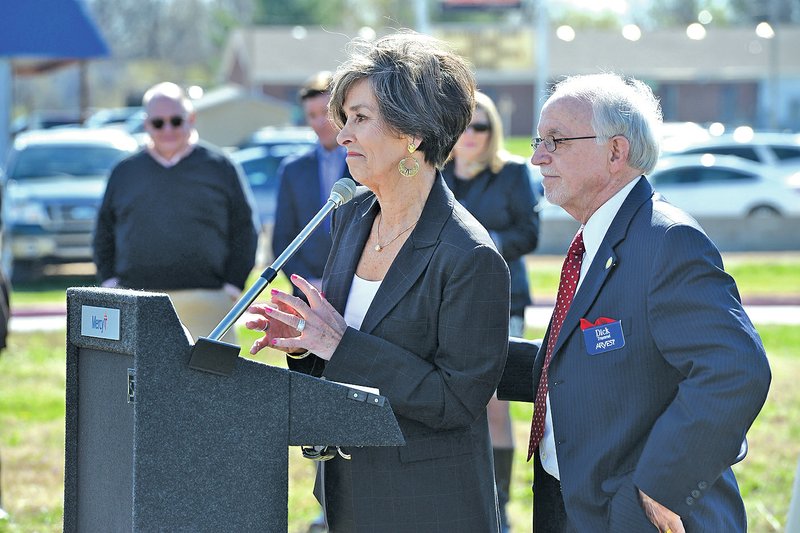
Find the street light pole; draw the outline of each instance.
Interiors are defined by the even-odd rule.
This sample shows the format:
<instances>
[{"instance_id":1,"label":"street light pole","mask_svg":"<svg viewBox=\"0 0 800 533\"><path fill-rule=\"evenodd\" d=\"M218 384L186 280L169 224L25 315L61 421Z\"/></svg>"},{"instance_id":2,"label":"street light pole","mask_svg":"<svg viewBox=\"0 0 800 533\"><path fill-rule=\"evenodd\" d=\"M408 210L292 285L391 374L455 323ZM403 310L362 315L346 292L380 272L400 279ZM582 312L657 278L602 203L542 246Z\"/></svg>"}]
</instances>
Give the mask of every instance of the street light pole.
<instances>
[{"instance_id":1,"label":"street light pole","mask_svg":"<svg viewBox=\"0 0 800 533\"><path fill-rule=\"evenodd\" d=\"M764 45L767 53L767 64L762 87L763 91L760 100L766 112L767 127L774 130L779 128L780 118L780 105L779 42L779 33L776 29L779 18L778 5L775 0L770 0L766 7L766 11L759 14L762 21L756 25L755 32L760 39L767 41Z\"/></svg>"},{"instance_id":2,"label":"street light pole","mask_svg":"<svg viewBox=\"0 0 800 533\"><path fill-rule=\"evenodd\" d=\"M430 25L429 21L427 0L415 0L414 2L416 25L416 32L423 34L430 34Z\"/></svg>"},{"instance_id":3,"label":"street light pole","mask_svg":"<svg viewBox=\"0 0 800 533\"><path fill-rule=\"evenodd\" d=\"M769 20L774 33L769 43L770 85L769 97L771 101L769 118L770 120L770 128L774 130L778 129L779 125L780 92L779 65L779 31L777 31L778 15L778 8L776 0L771 0L769 6Z\"/></svg>"},{"instance_id":4,"label":"street light pole","mask_svg":"<svg viewBox=\"0 0 800 533\"><path fill-rule=\"evenodd\" d=\"M549 44L550 24L548 8L548 1L540 0L537 5L535 0L530 0L532 17L535 17L534 46L534 55L536 63L536 72L534 81L533 100L533 136L536 136L537 127L542 108L548 94L548 83L550 75L549 68Z\"/></svg>"}]
</instances>

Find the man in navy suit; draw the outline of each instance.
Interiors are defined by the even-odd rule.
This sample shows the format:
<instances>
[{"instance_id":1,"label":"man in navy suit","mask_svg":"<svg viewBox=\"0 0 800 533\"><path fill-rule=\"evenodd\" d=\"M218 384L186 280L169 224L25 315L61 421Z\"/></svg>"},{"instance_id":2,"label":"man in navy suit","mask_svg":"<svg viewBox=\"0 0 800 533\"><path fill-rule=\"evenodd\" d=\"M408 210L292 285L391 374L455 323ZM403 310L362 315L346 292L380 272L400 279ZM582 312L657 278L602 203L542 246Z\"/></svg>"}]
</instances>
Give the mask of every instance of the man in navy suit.
<instances>
[{"instance_id":1,"label":"man in navy suit","mask_svg":"<svg viewBox=\"0 0 800 533\"><path fill-rule=\"evenodd\" d=\"M719 252L694 219L659 196L643 175L653 170L659 153L658 132L662 114L650 89L641 82L604 74L569 78L559 83L542 109L532 162L541 168L546 198L582 223L578 289L566 310L560 330L550 339L556 318L552 320L539 351L533 343L512 340L506 372L497 395L502 399L533 400L545 367L547 343L554 342L544 378L547 402L534 408L545 409L543 437L531 439L534 459L534 524L536 533L574 531L649 532L727 532L747 530L745 510L731 466L745 455L745 434L765 401L771 376L761 340L742 307L735 282L724 270Z\"/></svg>"},{"instance_id":2,"label":"man in navy suit","mask_svg":"<svg viewBox=\"0 0 800 533\"><path fill-rule=\"evenodd\" d=\"M282 164L278 172L280 183L272 244L274 256L280 255L326 202L329 197L332 186L340 178L348 174L345 162L346 150L336 142L337 131L328 118L328 108L332 72L322 71L310 77L300 90L298 95L307 123L318 135L318 143L314 148L296 157L287 158ZM298 274L319 288L324 267L331 247L330 222L327 218L322 225L286 263L283 270L287 275ZM298 290L295 295L302 296Z\"/></svg>"}]
</instances>

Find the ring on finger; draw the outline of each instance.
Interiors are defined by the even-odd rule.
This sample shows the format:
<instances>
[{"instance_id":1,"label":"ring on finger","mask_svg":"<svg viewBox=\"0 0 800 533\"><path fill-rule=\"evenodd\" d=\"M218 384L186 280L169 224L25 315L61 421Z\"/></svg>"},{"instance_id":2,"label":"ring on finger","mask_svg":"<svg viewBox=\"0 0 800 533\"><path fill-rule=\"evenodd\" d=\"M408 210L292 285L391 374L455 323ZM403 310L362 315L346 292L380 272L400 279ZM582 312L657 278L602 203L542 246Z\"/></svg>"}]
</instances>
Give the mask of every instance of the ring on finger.
<instances>
[{"instance_id":1,"label":"ring on finger","mask_svg":"<svg viewBox=\"0 0 800 533\"><path fill-rule=\"evenodd\" d=\"M264 327L260 329L262 330L260 331L266 332L269 328L270 324L269 321L266 321Z\"/></svg>"},{"instance_id":2,"label":"ring on finger","mask_svg":"<svg viewBox=\"0 0 800 533\"><path fill-rule=\"evenodd\" d=\"M296 330L302 334L306 326L306 322L304 319L300 318L296 327Z\"/></svg>"}]
</instances>

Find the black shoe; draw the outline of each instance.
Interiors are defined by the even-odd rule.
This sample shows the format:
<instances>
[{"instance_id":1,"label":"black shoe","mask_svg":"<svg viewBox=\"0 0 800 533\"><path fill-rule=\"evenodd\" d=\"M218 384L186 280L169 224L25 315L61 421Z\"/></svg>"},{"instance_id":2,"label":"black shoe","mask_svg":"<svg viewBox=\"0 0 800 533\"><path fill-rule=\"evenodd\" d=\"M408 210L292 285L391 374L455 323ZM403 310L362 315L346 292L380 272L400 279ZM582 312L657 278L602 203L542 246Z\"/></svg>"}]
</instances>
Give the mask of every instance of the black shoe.
<instances>
[{"instance_id":1,"label":"black shoe","mask_svg":"<svg viewBox=\"0 0 800 533\"><path fill-rule=\"evenodd\" d=\"M307 533L328 533L328 530L325 524L325 520L324 515L320 514L309 526Z\"/></svg>"},{"instance_id":2,"label":"black shoe","mask_svg":"<svg viewBox=\"0 0 800 533\"><path fill-rule=\"evenodd\" d=\"M328 533L328 531L325 525L324 524L316 523L312 523L309 527L307 531L307 533Z\"/></svg>"}]
</instances>

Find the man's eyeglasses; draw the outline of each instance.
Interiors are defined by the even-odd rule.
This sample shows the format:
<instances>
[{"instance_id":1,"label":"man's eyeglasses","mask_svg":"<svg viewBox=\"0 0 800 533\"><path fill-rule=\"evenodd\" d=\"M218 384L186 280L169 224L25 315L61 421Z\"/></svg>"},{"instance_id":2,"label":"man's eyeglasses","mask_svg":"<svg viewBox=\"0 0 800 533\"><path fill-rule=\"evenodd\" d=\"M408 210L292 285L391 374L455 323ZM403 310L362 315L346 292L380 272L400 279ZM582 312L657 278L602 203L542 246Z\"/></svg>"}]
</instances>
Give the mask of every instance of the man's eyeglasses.
<instances>
[{"instance_id":1,"label":"man's eyeglasses","mask_svg":"<svg viewBox=\"0 0 800 533\"><path fill-rule=\"evenodd\" d=\"M160 117L150 118L149 121L153 128L160 130L164 127L167 122L174 128L178 128L183 125L185 118L179 115L175 115L177 116L172 116L166 119Z\"/></svg>"},{"instance_id":2,"label":"man's eyeglasses","mask_svg":"<svg viewBox=\"0 0 800 533\"><path fill-rule=\"evenodd\" d=\"M557 144L564 141L588 139L596 139L598 136L586 136L566 138L555 138L551 135L543 138L537 137L532 139L531 146L535 151L543 142L547 151L551 153L556 151Z\"/></svg>"},{"instance_id":3,"label":"man's eyeglasses","mask_svg":"<svg viewBox=\"0 0 800 533\"><path fill-rule=\"evenodd\" d=\"M472 129L476 133L482 133L487 132L491 130L490 124L486 123L473 123L467 126L467 130Z\"/></svg>"}]
</instances>

